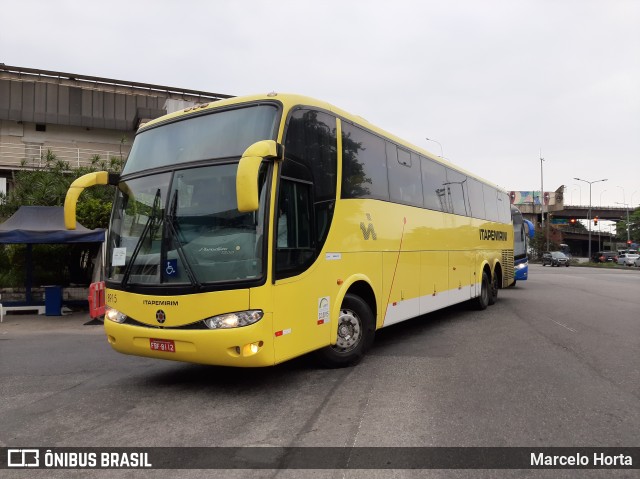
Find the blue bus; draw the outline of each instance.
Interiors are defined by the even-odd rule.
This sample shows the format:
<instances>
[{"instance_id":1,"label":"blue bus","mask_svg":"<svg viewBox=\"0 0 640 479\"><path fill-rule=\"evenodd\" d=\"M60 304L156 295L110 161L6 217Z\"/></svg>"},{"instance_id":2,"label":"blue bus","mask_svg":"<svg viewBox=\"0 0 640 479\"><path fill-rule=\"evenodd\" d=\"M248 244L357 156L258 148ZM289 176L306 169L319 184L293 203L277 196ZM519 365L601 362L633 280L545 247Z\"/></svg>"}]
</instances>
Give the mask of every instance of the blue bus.
<instances>
[{"instance_id":1,"label":"blue bus","mask_svg":"<svg viewBox=\"0 0 640 479\"><path fill-rule=\"evenodd\" d=\"M528 257L529 241L534 235L534 227L533 223L523 218L522 214L515 206L511 205L511 213L514 230L514 259L515 281L521 280L522 281L527 280L528 276Z\"/></svg>"}]
</instances>

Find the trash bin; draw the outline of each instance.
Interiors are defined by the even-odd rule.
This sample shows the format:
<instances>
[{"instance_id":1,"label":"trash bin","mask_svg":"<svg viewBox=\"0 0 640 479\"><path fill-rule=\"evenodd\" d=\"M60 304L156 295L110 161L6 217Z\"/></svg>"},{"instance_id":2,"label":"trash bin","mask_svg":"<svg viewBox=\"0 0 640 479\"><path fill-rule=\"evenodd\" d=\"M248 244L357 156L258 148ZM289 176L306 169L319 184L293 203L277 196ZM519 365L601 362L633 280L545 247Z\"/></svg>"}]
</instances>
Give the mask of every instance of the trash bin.
<instances>
[{"instance_id":1,"label":"trash bin","mask_svg":"<svg viewBox=\"0 0 640 479\"><path fill-rule=\"evenodd\" d=\"M62 302L62 286L45 286L45 312L46 316L61 316Z\"/></svg>"}]
</instances>

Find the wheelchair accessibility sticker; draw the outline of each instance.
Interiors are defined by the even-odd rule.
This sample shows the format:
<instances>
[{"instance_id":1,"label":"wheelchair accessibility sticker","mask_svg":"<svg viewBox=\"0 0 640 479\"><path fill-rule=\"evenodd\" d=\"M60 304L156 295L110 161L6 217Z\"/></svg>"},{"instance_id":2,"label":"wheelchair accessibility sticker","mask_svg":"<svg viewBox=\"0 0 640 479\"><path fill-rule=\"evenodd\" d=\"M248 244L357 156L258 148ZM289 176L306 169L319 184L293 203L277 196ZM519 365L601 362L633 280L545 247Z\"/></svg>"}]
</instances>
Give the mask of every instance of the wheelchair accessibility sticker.
<instances>
[{"instance_id":1,"label":"wheelchair accessibility sticker","mask_svg":"<svg viewBox=\"0 0 640 479\"><path fill-rule=\"evenodd\" d=\"M176 276L178 271L177 270L177 259L166 260L165 272L167 276Z\"/></svg>"}]
</instances>

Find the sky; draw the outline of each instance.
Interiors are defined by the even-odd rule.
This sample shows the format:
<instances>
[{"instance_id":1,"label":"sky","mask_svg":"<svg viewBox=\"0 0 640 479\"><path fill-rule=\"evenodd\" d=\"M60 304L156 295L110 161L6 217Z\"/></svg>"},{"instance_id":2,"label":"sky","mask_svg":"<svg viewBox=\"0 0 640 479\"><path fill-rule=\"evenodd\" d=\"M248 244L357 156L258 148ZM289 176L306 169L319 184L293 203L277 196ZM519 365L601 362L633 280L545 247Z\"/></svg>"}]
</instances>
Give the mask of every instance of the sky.
<instances>
[{"instance_id":1,"label":"sky","mask_svg":"<svg viewBox=\"0 0 640 479\"><path fill-rule=\"evenodd\" d=\"M297 93L321 99L362 117L388 131L506 189L522 191L553 191L565 185L565 204L589 204L589 183L574 180L598 181L591 186L592 206L640 205L640 1L636 0L305 0L138 0L98 2L71 0L0 0L3 21L0 30L0 62L8 65L95 76L235 95L276 92Z\"/></svg>"}]
</instances>

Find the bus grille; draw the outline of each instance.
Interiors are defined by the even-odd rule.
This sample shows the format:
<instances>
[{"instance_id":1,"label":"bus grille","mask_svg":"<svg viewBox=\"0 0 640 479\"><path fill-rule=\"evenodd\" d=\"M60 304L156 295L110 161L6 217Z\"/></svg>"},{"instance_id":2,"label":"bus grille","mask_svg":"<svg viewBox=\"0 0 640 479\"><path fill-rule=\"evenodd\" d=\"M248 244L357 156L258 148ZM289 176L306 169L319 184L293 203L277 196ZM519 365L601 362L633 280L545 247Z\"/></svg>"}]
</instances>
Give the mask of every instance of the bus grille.
<instances>
[{"instance_id":1,"label":"bus grille","mask_svg":"<svg viewBox=\"0 0 640 479\"><path fill-rule=\"evenodd\" d=\"M508 287L513 283L514 279L514 257L513 250L502 250L503 281L503 287Z\"/></svg>"}]
</instances>

